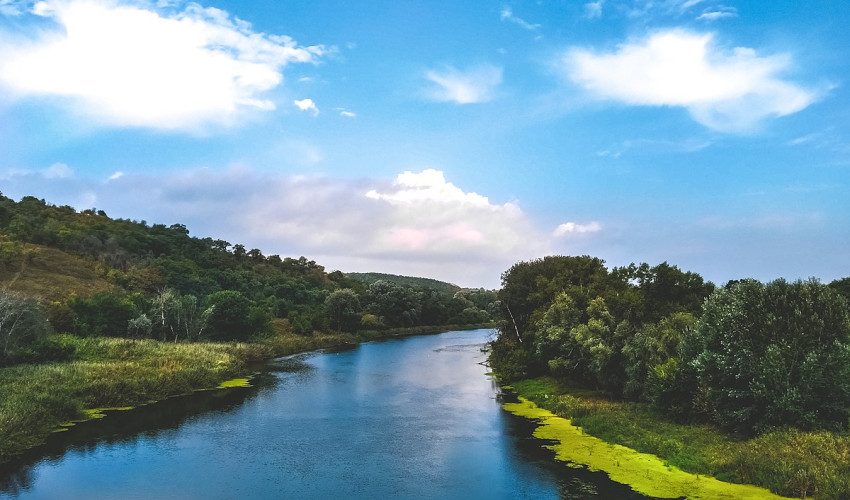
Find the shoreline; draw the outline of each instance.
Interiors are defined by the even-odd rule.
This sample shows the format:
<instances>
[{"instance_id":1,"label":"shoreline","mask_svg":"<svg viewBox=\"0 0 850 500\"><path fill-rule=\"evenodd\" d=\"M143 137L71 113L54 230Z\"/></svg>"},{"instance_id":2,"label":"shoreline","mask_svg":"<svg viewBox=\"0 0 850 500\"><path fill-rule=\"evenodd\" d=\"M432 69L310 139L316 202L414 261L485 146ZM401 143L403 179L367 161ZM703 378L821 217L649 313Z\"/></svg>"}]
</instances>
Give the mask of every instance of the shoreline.
<instances>
[{"instance_id":1,"label":"shoreline","mask_svg":"<svg viewBox=\"0 0 850 500\"><path fill-rule=\"evenodd\" d=\"M490 325L448 325L444 327L422 327L351 333L322 334L306 337L279 330L269 337L250 343L171 343L148 339L140 341L106 337L96 338L61 336L62 340L78 349L81 358L65 362L15 366L0 368L0 394L8 395L0 405L0 465L8 465L22 455L43 445L51 435L67 431L75 424L103 418L111 411L123 411L200 391L250 386L252 367L278 357L320 350L355 346L361 343L413 336L485 328Z\"/></svg>"},{"instance_id":2,"label":"shoreline","mask_svg":"<svg viewBox=\"0 0 850 500\"><path fill-rule=\"evenodd\" d=\"M548 410L539 407L532 402L518 394L516 403L503 403L502 407L508 412L537 422L538 426L532 435L536 438L557 443L544 446L555 452L555 459L571 467L582 468L606 473L611 480L628 486L640 494L663 498L704 498L753 500L758 499L787 499L758 486L723 482L711 476L688 473L668 464L659 457L605 441L585 433L581 427L574 426L570 420L556 415Z\"/></svg>"}]
</instances>

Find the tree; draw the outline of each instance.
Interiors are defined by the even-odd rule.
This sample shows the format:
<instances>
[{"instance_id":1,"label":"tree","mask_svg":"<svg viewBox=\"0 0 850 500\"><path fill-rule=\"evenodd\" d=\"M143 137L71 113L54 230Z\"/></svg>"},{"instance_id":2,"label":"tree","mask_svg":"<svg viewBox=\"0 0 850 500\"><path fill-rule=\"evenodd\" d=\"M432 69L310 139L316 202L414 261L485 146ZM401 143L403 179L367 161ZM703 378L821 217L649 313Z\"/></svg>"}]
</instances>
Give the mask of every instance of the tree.
<instances>
[{"instance_id":1,"label":"tree","mask_svg":"<svg viewBox=\"0 0 850 500\"><path fill-rule=\"evenodd\" d=\"M337 331L343 331L343 325L347 331L352 328L359 316L360 308L360 303L358 295L351 289L347 288L343 288L333 291L325 300L325 305L329 313L334 319L336 323Z\"/></svg>"},{"instance_id":2,"label":"tree","mask_svg":"<svg viewBox=\"0 0 850 500\"><path fill-rule=\"evenodd\" d=\"M129 320L127 331L128 335L131 339L142 338L149 336L152 330L152 322L146 314L143 313L136 318Z\"/></svg>"},{"instance_id":3,"label":"tree","mask_svg":"<svg viewBox=\"0 0 850 500\"><path fill-rule=\"evenodd\" d=\"M209 318L209 327L214 338L223 340L246 339L255 333L255 326L250 322L251 303L242 293L232 290L225 290L214 293L207 298L208 307L212 308Z\"/></svg>"},{"instance_id":4,"label":"tree","mask_svg":"<svg viewBox=\"0 0 850 500\"><path fill-rule=\"evenodd\" d=\"M126 334L128 322L139 315L135 304L127 298L119 296L109 291L97 293L89 299L85 299L75 296L68 300L68 307L74 312L74 327L77 334L83 336L121 336Z\"/></svg>"},{"instance_id":5,"label":"tree","mask_svg":"<svg viewBox=\"0 0 850 500\"><path fill-rule=\"evenodd\" d=\"M0 342L2 346L0 353L0 362L7 362L19 350L46 339L50 331L50 327L43 312L35 301L5 290L0 290Z\"/></svg>"},{"instance_id":6,"label":"tree","mask_svg":"<svg viewBox=\"0 0 850 500\"><path fill-rule=\"evenodd\" d=\"M663 318L656 324L648 324L639 329L632 335L627 337L622 351L626 361L625 373L626 377L624 395L632 399L644 399L646 382L651 373L655 373L656 368L666 363L672 358L678 357L678 350L681 340L693 327L696 321L692 314L679 312Z\"/></svg>"},{"instance_id":7,"label":"tree","mask_svg":"<svg viewBox=\"0 0 850 500\"><path fill-rule=\"evenodd\" d=\"M834 290L814 280L789 283L783 280L763 284L753 280L744 280L713 293L706 302L702 316L695 326L694 335L685 337L684 351L693 353L689 362L695 371L699 384L705 388L704 396L710 412L718 423L727 428L746 433L758 433L773 427L790 425L803 429L846 429L850 415L850 315L846 301Z\"/></svg>"}]
</instances>

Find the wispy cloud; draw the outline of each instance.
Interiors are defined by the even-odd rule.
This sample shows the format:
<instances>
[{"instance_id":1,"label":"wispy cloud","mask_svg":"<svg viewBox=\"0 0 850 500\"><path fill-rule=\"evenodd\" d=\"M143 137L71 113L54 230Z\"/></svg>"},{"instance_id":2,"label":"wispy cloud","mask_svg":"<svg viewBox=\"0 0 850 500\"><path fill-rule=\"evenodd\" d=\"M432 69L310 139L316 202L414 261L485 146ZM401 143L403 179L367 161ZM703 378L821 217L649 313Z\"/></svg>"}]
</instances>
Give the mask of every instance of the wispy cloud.
<instances>
[{"instance_id":1,"label":"wispy cloud","mask_svg":"<svg viewBox=\"0 0 850 500\"><path fill-rule=\"evenodd\" d=\"M567 222L559 225L553 232L553 236L558 237L562 237L571 234L594 233L602 230L601 224L595 221L593 221L586 224L582 224L574 222Z\"/></svg>"},{"instance_id":2,"label":"wispy cloud","mask_svg":"<svg viewBox=\"0 0 850 500\"><path fill-rule=\"evenodd\" d=\"M426 72L425 77L436 85L425 92L427 97L436 101L466 104L486 102L492 100L496 94L496 89L502 82L503 68L485 64L473 67L465 71L449 67L439 71L433 70Z\"/></svg>"},{"instance_id":3,"label":"wispy cloud","mask_svg":"<svg viewBox=\"0 0 850 500\"><path fill-rule=\"evenodd\" d=\"M500 12L500 19L504 22L509 22L517 25L527 30L531 31L535 31L541 28L541 24L534 24L530 23L519 17L515 15L510 7L504 6Z\"/></svg>"},{"instance_id":4,"label":"wispy cloud","mask_svg":"<svg viewBox=\"0 0 850 500\"><path fill-rule=\"evenodd\" d=\"M735 7L721 6L716 7L718 8L705 10L697 19L707 21L714 21L726 18L731 18L738 17L738 12Z\"/></svg>"},{"instance_id":5,"label":"wispy cloud","mask_svg":"<svg viewBox=\"0 0 850 500\"><path fill-rule=\"evenodd\" d=\"M56 179L69 178L73 176L73 171L67 164L63 163L56 163L42 171L42 174L45 179Z\"/></svg>"},{"instance_id":6,"label":"wispy cloud","mask_svg":"<svg viewBox=\"0 0 850 500\"><path fill-rule=\"evenodd\" d=\"M293 105L302 111L309 112L314 116L318 116L319 110L313 100L309 98L298 100L294 100Z\"/></svg>"},{"instance_id":7,"label":"wispy cloud","mask_svg":"<svg viewBox=\"0 0 850 500\"><path fill-rule=\"evenodd\" d=\"M603 10L604 0L596 0L598 1L589 2L584 4L584 14L585 18L590 19L596 19L601 18Z\"/></svg>"},{"instance_id":8,"label":"wispy cloud","mask_svg":"<svg viewBox=\"0 0 850 500\"><path fill-rule=\"evenodd\" d=\"M302 47L289 37L254 32L250 24L216 8L204 8L195 3L171 2L156 5L142 0L118 3L110 0L50 0L37 3L27 15L43 17L55 22L56 29L28 32L26 40L19 35L5 34L0 49L0 84L7 94L21 98L37 96L56 97L79 114L109 125L195 131L210 124L233 124L244 111L275 109L275 103L265 94L282 83L282 69L292 63L314 63L327 50L321 46Z\"/></svg>"},{"instance_id":9,"label":"wispy cloud","mask_svg":"<svg viewBox=\"0 0 850 500\"><path fill-rule=\"evenodd\" d=\"M678 106L686 108L696 121L714 130L725 132L746 132L757 128L767 119L793 114L809 106L818 98L818 93L783 79L780 75L792 66L791 56L785 54L760 56L753 49L740 47L727 51L715 45L712 34L701 34L680 30L657 32L645 39L620 45L615 52L598 52L582 48L572 48L557 62L566 77L597 99L618 101L628 105L649 106Z\"/></svg>"}]
</instances>

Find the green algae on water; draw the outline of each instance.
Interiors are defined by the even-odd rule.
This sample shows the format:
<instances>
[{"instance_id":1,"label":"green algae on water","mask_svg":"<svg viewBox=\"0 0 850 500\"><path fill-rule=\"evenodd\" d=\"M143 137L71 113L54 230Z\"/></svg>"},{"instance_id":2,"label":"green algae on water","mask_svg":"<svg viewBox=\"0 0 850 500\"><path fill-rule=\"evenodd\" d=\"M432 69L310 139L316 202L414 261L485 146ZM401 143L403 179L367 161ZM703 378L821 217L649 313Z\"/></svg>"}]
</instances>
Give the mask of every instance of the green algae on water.
<instances>
[{"instance_id":1,"label":"green algae on water","mask_svg":"<svg viewBox=\"0 0 850 500\"><path fill-rule=\"evenodd\" d=\"M558 442L548 447L555 452L557 460L565 462L569 466L578 468L585 467L592 471L606 472L611 480L628 485L637 492L645 495L664 498L715 499L778 499L783 498L765 489L750 485L726 483L709 476L688 473L667 464L656 456L644 453L619 445L608 443L598 438L583 433L582 429L573 425L569 419L559 417L520 396L518 403L506 403L502 406L513 414L538 421L541 425L533 432L536 438Z\"/></svg>"},{"instance_id":2,"label":"green algae on water","mask_svg":"<svg viewBox=\"0 0 850 500\"><path fill-rule=\"evenodd\" d=\"M90 420L103 418L106 416L106 412L117 411L126 411L134 409L134 406L126 406L122 407L108 407L88 409L83 410L84 418L60 423L59 426L51 431L53 433L63 432L79 423L85 422Z\"/></svg>"},{"instance_id":3,"label":"green algae on water","mask_svg":"<svg viewBox=\"0 0 850 500\"><path fill-rule=\"evenodd\" d=\"M250 387L251 385L248 378L237 378L228 380L221 383L216 387L220 389L224 388L243 387Z\"/></svg>"}]
</instances>

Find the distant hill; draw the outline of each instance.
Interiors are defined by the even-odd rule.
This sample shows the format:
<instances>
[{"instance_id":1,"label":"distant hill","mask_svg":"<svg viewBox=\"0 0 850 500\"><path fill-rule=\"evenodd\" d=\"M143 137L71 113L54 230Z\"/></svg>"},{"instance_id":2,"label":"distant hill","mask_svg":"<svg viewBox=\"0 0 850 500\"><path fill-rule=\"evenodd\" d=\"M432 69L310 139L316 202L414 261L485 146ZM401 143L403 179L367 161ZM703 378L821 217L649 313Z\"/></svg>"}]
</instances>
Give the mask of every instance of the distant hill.
<instances>
[{"instance_id":1,"label":"distant hill","mask_svg":"<svg viewBox=\"0 0 850 500\"><path fill-rule=\"evenodd\" d=\"M414 277L372 272L366 273L346 273L346 276L368 285L381 280L391 282L401 286L409 286L421 288L429 288L438 291L452 293L462 290L462 287L450 283L428 278Z\"/></svg>"}]
</instances>

